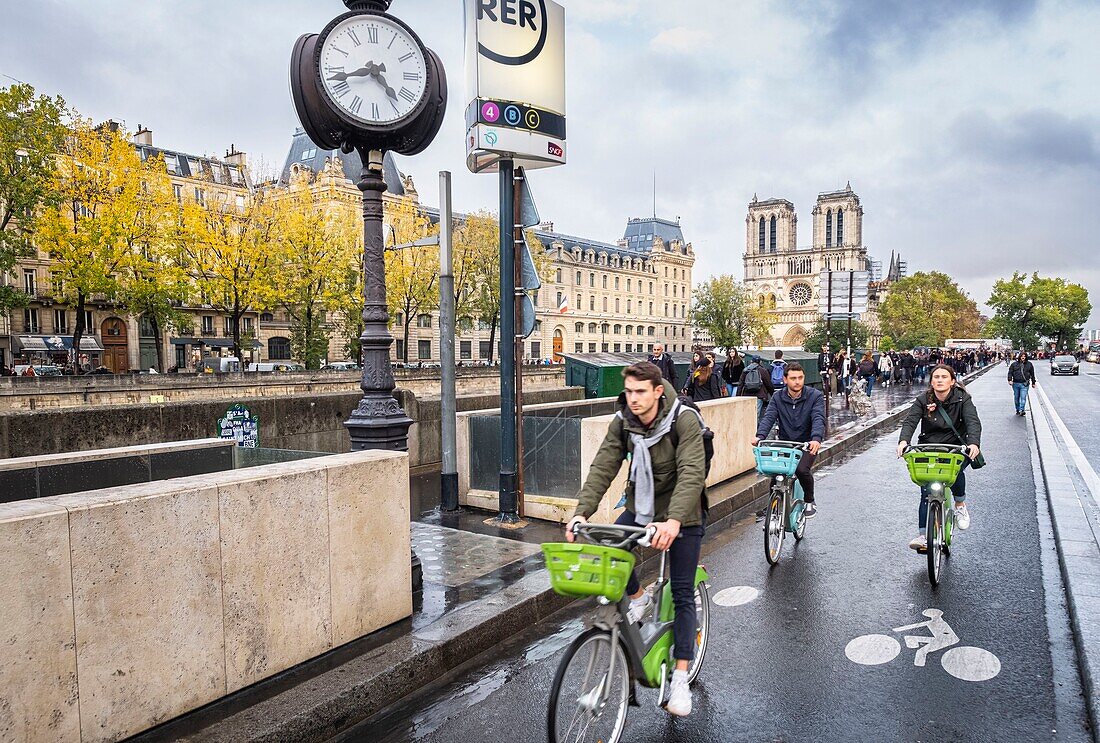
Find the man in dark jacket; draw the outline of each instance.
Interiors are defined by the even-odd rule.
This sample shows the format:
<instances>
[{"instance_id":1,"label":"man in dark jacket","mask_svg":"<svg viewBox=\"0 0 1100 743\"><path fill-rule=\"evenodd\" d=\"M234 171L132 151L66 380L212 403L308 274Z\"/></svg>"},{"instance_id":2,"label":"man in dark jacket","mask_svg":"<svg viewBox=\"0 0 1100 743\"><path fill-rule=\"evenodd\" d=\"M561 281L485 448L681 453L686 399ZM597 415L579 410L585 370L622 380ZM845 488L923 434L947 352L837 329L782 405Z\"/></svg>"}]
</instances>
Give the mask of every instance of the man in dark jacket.
<instances>
[{"instance_id":1,"label":"man in dark jacket","mask_svg":"<svg viewBox=\"0 0 1100 743\"><path fill-rule=\"evenodd\" d=\"M758 422L763 414L764 407L772 397L775 391L770 379L770 372L761 365L759 357L754 355L749 357L749 362L746 366L741 378L741 383L738 388L737 396L744 396L757 397L757 416ZM760 384L755 387L747 381L755 378L757 375L760 379ZM757 374L750 374L750 370L755 368Z\"/></svg>"},{"instance_id":2,"label":"man in dark jacket","mask_svg":"<svg viewBox=\"0 0 1100 743\"><path fill-rule=\"evenodd\" d=\"M1025 416L1029 387L1035 387L1036 381L1035 368L1025 352L1021 352L1015 361L1010 364L1007 378L1013 389L1016 416Z\"/></svg>"},{"instance_id":3,"label":"man in dark jacket","mask_svg":"<svg viewBox=\"0 0 1100 743\"><path fill-rule=\"evenodd\" d=\"M630 453L629 478L626 489L626 509L615 523L656 527L653 544L656 549L669 551L670 581L675 611L673 628L676 665L672 678L667 711L680 717L691 712L691 697L686 674L694 657L697 621L694 594L694 580L704 529L702 506L706 462L700 418L679 402L675 389L654 364L642 362L624 369L624 391L620 397L620 410L613 419L593 461L586 480L577 496L578 506L566 530L566 540L573 541L572 525L584 522L599 509L599 504ZM652 600L642 589L636 572L631 575L626 589L632 599L628 619L634 623L645 617Z\"/></svg>"},{"instance_id":4,"label":"man in dark jacket","mask_svg":"<svg viewBox=\"0 0 1100 743\"><path fill-rule=\"evenodd\" d=\"M681 389L678 385L674 363L670 355L665 353L663 343L654 343L653 353L648 358L649 363L656 365L660 370L664 379L670 382L674 389Z\"/></svg>"},{"instance_id":5,"label":"man in dark jacket","mask_svg":"<svg viewBox=\"0 0 1100 743\"><path fill-rule=\"evenodd\" d=\"M795 473L804 492L806 518L813 517L816 513L814 490L814 481L811 469L824 437L826 415L824 394L816 388L805 386L805 372L799 363L790 363L785 370L786 387L778 390L769 403L752 442L754 446L767 437L773 426L778 422L780 440L809 443L809 450L804 452Z\"/></svg>"}]
</instances>

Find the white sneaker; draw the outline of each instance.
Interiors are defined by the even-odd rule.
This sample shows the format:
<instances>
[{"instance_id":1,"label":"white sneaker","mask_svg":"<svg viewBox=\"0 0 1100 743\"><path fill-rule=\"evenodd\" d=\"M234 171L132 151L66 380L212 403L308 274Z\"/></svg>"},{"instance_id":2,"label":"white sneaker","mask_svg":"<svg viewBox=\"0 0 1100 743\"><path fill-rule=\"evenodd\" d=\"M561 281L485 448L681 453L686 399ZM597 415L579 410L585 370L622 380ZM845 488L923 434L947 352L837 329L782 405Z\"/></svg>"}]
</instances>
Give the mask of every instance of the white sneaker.
<instances>
[{"instance_id":1,"label":"white sneaker","mask_svg":"<svg viewBox=\"0 0 1100 743\"><path fill-rule=\"evenodd\" d=\"M922 553L927 551L927 539L925 534L920 534L909 543L910 548L918 552Z\"/></svg>"},{"instance_id":2,"label":"white sneaker","mask_svg":"<svg viewBox=\"0 0 1100 743\"><path fill-rule=\"evenodd\" d=\"M669 699L665 707L666 711L670 714L682 717L690 714L692 707L691 691L688 682L688 671L674 670L670 686Z\"/></svg>"},{"instance_id":3,"label":"white sneaker","mask_svg":"<svg viewBox=\"0 0 1100 743\"><path fill-rule=\"evenodd\" d=\"M965 503L961 503L955 505L955 524L958 529L963 530L967 530L970 526L971 518Z\"/></svg>"},{"instance_id":4,"label":"white sneaker","mask_svg":"<svg viewBox=\"0 0 1100 743\"><path fill-rule=\"evenodd\" d=\"M632 599L629 607L627 619L632 624L637 624L644 618L649 611L652 601L649 593L647 590L640 598Z\"/></svg>"}]
</instances>

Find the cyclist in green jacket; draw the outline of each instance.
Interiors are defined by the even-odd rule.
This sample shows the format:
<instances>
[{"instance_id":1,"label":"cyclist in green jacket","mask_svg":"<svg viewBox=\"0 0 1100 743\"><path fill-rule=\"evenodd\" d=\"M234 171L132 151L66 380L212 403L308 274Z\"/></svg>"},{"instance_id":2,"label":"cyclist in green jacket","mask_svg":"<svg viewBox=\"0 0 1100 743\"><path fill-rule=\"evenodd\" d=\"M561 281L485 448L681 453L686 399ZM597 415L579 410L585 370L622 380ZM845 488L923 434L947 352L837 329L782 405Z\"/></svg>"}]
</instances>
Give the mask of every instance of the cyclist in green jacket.
<instances>
[{"instance_id":1,"label":"cyclist in green jacket","mask_svg":"<svg viewBox=\"0 0 1100 743\"><path fill-rule=\"evenodd\" d=\"M688 684L688 668L694 657L697 623L694 595L694 579L704 532L702 497L705 481L705 457L701 421L693 409L681 405L672 384L662 379L661 369L649 362L640 362L624 369L624 391L619 399L621 408L614 418L590 468L586 481L578 494L578 507L566 530L566 540L573 542L572 527L594 514L625 459L630 463L625 509L615 523L655 527L654 548L669 551L670 582L675 611L673 631L675 664L666 711L681 717L691 713L691 693ZM652 598L644 592L635 571L626 588L632 600L628 620L639 622L651 607Z\"/></svg>"}]
</instances>

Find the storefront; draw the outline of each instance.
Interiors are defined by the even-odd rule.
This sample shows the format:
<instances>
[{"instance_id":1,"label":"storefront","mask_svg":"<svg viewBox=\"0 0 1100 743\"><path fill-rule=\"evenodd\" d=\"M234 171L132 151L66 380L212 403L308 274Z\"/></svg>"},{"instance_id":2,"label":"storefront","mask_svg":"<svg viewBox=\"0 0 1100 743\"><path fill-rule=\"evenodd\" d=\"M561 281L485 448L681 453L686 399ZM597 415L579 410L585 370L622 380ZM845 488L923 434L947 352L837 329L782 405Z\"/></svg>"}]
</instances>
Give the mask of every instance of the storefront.
<instances>
[{"instance_id":1,"label":"storefront","mask_svg":"<svg viewBox=\"0 0 1100 743\"><path fill-rule=\"evenodd\" d=\"M14 337L13 356L31 362L46 364L67 365L72 361L73 337L56 335L50 336L19 335ZM86 335L81 337L80 348L80 364L82 369L89 370L101 364L104 348L97 337L92 335Z\"/></svg>"}]
</instances>

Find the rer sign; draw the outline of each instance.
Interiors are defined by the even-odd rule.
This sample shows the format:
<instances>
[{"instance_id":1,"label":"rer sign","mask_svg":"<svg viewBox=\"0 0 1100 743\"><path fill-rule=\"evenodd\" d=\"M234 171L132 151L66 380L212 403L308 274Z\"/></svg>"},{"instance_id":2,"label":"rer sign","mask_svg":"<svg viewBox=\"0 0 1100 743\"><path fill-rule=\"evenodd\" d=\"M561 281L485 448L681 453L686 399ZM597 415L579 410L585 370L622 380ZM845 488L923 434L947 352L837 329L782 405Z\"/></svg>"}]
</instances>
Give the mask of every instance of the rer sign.
<instances>
[{"instance_id":1,"label":"rer sign","mask_svg":"<svg viewBox=\"0 0 1100 743\"><path fill-rule=\"evenodd\" d=\"M511 158L518 167L536 168L564 164L566 159L565 134L565 9L552 0L465 0L465 27L467 106L467 166L474 172L492 172L501 159Z\"/></svg>"}]
</instances>

